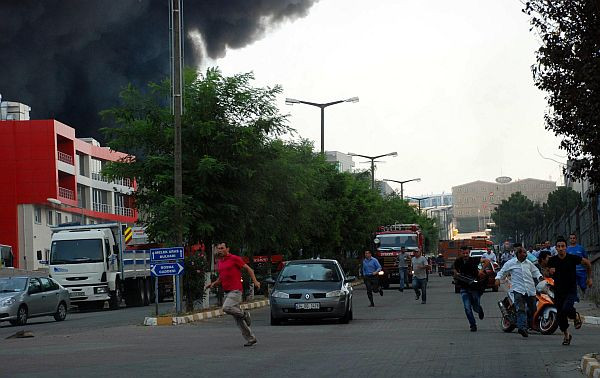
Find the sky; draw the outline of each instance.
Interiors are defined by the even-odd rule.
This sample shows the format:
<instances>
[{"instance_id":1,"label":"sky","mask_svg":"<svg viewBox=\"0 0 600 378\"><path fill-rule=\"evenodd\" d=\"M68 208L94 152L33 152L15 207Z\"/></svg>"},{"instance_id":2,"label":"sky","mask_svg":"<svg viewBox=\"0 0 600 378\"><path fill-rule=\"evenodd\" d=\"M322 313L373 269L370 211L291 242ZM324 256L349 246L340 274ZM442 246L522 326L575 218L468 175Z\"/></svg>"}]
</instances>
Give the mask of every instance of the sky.
<instances>
[{"instance_id":1,"label":"sky","mask_svg":"<svg viewBox=\"0 0 600 378\"><path fill-rule=\"evenodd\" d=\"M314 141L315 150L320 151L320 110L308 105L285 106L286 97L321 103L358 96L361 102L336 105L325 109L325 150L351 152L372 156L397 151L398 157L388 157L376 167L376 179L405 180L418 177L422 180L405 185L405 194L411 196L451 192L451 187L478 180L492 181L501 174L515 179L535 178L562 182L560 162L567 160L558 148L560 139L544 129L545 94L534 87L531 71L539 41L533 32L519 0L322 0L311 7L306 17L282 23L268 31L263 38L241 49L228 49L223 58L204 61L202 67L218 66L226 75L254 71L257 86L282 85L283 92L278 101L281 111L290 115L289 121L299 137ZM367 169L369 164L360 164L363 159L355 158L356 168Z\"/></svg>"}]
</instances>

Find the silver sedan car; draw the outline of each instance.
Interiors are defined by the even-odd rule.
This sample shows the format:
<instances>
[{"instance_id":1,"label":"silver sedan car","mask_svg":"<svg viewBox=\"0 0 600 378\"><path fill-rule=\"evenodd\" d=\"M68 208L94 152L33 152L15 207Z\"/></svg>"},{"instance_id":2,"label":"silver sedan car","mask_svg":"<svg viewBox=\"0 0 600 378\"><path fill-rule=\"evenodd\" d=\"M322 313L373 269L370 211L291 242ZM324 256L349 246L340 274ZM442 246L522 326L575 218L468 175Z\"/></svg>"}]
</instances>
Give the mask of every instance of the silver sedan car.
<instances>
[{"instance_id":1,"label":"silver sedan car","mask_svg":"<svg viewBox=\"0 0 600 378\"><path fill-rule=\"evenodd\" d=\"M279 274L276 281L271 279L265 282L275 284L270 296L271 318L271 325L278 325L282 320L293 319L304 319L337 318L342 323L348 323L353 318L352 307L352 288L350 284L356 277L346 277L337 260L316 259L318 260L301 260L288 262Z\"/></svg>"},{"instance_id":2,"label":"silver sedan car","mask_svg":"<svg viewBox=\"0 0 600 378\"><path fill-rule=\"evenodd\" d=\"M63 321L66 317L67 312L70 304L68 290L63 287L51 278L41 277L7 277L5 278L0 278L0 321L9 321L14 325L22 325L26 324L29 318L44 316L53 316L56 321Z\"/></svg>"}]
</instances>

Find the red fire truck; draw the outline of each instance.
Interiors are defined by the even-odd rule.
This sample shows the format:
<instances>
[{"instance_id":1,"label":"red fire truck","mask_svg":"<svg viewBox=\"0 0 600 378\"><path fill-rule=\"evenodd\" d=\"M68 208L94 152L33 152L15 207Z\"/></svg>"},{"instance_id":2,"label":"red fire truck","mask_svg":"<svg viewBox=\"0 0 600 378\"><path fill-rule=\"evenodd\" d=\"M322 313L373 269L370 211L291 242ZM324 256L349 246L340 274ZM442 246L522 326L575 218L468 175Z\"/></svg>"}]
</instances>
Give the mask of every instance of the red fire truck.
<instances>
[{"instance_id":1,"label":"red fire truck","mask_svg":"<svg viewBox=\"0 0 600 378\"><path fill-rule=\"evenodd\" d=\"M412 272L410 266L410 260L416 250L423 252L424 240L424 236L418 224L392 224L394 225L381 226L375 234L374 242L375 246L375 256L382 267L379 278L381 287L387 289L391 283L399 283L399 277L397 257L404 248L407 261L408 282L412 282Z\"/></svg>"}]
</instances>

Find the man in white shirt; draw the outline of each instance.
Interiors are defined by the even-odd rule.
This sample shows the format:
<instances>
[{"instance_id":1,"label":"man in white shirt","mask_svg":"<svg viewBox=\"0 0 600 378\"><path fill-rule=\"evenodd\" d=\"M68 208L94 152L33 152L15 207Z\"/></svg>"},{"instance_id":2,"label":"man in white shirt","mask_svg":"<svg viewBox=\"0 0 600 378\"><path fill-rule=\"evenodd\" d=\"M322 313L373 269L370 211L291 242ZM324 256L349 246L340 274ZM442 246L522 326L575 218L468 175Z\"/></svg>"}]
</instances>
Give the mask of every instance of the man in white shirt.
<instances>
[{"instance_id":1,"label":"man in white shirt","mask_svg":"<svg viewBox=\"0 0 600 378\"><path fill-rule=\"evenodd\" d=\"M488 249L487 252L482 255L482 259L487 259L493 262L496 262L496 257L495 253L491 250Z\"/></svg>"},{"instance_id":2,"label":"man in white shirt","mask_svg":"<svg viewBox=\"0 0 600 378\"><path fill-rule=\"evenodd\" d=\"M527 251L521 246L516 247L516 257L508 261L497 274L495 282L496 286L500 286L500 280L510 274L511 276L511 289L514 295L514 300L517 311L517 322L518 332L524 337L528 337L527 326L532 324L533 313L535 309L536 279L540 281L543 277L538 269L532 262L527 259Z\"/></svg>"}]
</instances>

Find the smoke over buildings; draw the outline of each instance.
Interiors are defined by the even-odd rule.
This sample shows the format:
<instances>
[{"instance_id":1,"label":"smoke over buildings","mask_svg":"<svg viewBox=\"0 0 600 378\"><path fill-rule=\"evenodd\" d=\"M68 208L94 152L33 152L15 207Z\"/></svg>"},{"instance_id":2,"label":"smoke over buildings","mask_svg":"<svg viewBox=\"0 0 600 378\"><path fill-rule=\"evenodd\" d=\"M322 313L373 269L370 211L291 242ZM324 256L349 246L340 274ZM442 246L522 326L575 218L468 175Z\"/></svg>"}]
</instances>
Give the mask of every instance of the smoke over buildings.
<instances>
[{"instance_id":1,"label":"smoke over buildings","mask_svg":"<svg viewBox=\"0 0 600 378\"><path fill-rule=\"evenodd\" d=\"M5 100L23 102L32 107L32 118L54 118L77 129L78 135L100 137L97 130L101 126L98 111L117 105L119 90L128 83L140 86L152 80L159 80L169 75L169 0L1 0L0 5L0 92ZM316 0L185 0L183 5L185 33L201 34L203 41L203 50L196 48L189 38L186 39L186 65L195 66L201 61L203 51L212 58L223 57L227 48L240 48L262 37L268 28L282 21L305 16Z\"/></svg>"}]
</instances>

